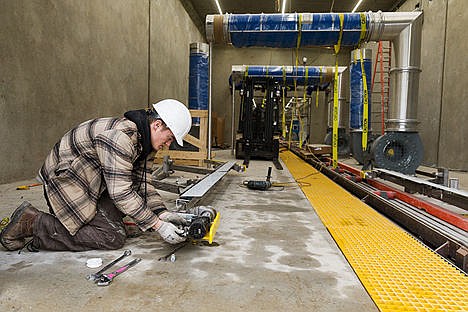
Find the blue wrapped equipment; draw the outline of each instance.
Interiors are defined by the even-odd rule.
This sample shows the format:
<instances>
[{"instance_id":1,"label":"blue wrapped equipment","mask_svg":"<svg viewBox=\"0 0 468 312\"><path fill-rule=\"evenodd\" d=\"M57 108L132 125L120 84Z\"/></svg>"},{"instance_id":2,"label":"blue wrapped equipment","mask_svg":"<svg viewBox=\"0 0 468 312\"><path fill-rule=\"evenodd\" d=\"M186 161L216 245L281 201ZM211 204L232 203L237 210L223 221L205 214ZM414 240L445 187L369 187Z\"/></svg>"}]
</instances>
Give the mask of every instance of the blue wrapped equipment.
<instances>
[{"instance_id":1,"label":"blue wrapped equipment","mask_svg":"<svg viewBox=\"0 0 468 312\"><path fill-rule=\"evenodd\" d=\"M350 74L350 129L361 130L363 129L363 116L364 98L363 77L361 65L361 59L359 54L359 50L352 50L351 63L349 68ZM371 49L364 49L363 56L364 69L366 77L368 94L368 124L370 130L371 118L371 92L372 68Z\"/></svg>"},{"instance_id":2,"label":"blue wrapped equipment","mask_svg":"<svg viewBox=\"0 0 468 312\"><path fill-rule=\"evenodd\" d=\"M341 30L342 34L341 46L354 46L360 43L365 34L361 33L366 31L369 21L367 15L363 19L366 25L361 25L361 13L343 13L343 28L340 30L340 19L338 13L290 13L288 14L230 14L228 21L228 30L231 43L236 47L242 47L259 46L281 48L296 48L299 42L299 47L322 46L332 46L337 44Z\"/></svg>"},{"instance_id":3,"label":"blue wrapped equipment","mask_svg":"<svg viewBox=\"0 0 468 312\"><path fill-rule=\"evenodd\" d=\"M189 60L189 109L202 110L208 110L209 92L209 54L199 48L192 49L192 45ZM195 125L199 125L199 118L193 118L193 122Z\"/></svg>"}]
</instances>

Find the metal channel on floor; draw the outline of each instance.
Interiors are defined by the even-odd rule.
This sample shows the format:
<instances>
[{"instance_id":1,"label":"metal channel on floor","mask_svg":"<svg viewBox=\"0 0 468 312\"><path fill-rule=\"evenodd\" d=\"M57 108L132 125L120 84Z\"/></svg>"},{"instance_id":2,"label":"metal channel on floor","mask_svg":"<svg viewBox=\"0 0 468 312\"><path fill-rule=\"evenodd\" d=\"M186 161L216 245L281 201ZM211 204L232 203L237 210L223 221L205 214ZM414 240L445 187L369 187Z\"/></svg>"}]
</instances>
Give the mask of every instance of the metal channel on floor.
<instances>
[{"instance_id":1,"label":"metal channel on floor","mask_svg":"<svg viewBox=\"0 0 468 312\"><path fill-rule=\"evenodd\" d=\"M290 151L281 152L281 158L295 179L299 182L304 193L357 275L371 297L381 311L468 311L468 278L465 274L392 222L339 186Z\"/></svg>"}]
</instances>

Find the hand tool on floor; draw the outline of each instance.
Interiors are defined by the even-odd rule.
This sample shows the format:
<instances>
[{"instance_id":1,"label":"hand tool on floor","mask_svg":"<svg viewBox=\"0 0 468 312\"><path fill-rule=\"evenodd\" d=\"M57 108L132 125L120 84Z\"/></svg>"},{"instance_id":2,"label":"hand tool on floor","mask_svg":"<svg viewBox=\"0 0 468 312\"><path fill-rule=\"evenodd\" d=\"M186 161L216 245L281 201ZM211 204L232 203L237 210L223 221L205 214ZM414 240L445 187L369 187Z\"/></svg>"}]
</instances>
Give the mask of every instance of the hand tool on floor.
<instances>
[{"instance_id":1,"label":"hand tool on floor","mask_svg":"<svg viewBox=\"0 0 468 312\"><path fill-rule=\"evenodd\" d=\"M141 261L141 257L133 260L127 264L121 267L112 273L104 274L97 281L97 285L100 286L107 286L112 282L114 278L124 272L130 268L134 266Z\"/></svg>"},{"instance_id":2,"label":"hand tool on floor","mask_svg":"<svg viewBox=\"0 0 468 312\"><path fill-rule=\"evenodd\" d=\"M120 261L124 258L132 254L130 250L125 250L123 254L119 257L108 264L96 273L87 275L86 277L88 280L95 281L100 279L105 271Z\"/></svg>"},{"instance_id":3,"label":"hand tool on floor","mask_svg":"<svg viewBox=\"0 0 468 312\"><path fill-rule=\"evenodd\" d=\"M39 186L43 184L41 183L32 183L34 184L23 185L17 186L16 190L28 190L32 187Z\"/></svg>"},{"instance_id":4,"label":"hand tool on floor","mask_svg":"<svg viewBox=\"0 0 468 312\"><path fill-rule=\"evenodd\" d=\"M178 246L174 248L171 252L166 255L159 258L158 261L166 261L175 262L175 252L181 249L187 245L188 244L187 240L186 242L182 243Z\"/></svg>"}]
</instances>

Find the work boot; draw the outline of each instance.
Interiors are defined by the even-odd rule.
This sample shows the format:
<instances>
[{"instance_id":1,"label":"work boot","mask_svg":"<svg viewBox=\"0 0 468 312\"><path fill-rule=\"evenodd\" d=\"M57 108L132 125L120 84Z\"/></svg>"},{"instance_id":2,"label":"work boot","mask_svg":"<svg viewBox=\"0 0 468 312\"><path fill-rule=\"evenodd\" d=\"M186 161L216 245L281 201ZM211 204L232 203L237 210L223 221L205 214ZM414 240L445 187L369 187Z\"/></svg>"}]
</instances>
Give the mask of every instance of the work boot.
<instances>
[{"instance_id":1,"label":"work boot","mask_svg":"<svg viewBox=\"0 0 468 312\"><path fill-rule=\"evenodd\" d=\"M0 234L0 242L6 249L11 251L20 249L24 247L26 238L33 236L33 224L40 212L40 211L33 207L29 202L25 201L15 210L11 217L10 223L4 228Z\"/></svg>"}]
</instances>

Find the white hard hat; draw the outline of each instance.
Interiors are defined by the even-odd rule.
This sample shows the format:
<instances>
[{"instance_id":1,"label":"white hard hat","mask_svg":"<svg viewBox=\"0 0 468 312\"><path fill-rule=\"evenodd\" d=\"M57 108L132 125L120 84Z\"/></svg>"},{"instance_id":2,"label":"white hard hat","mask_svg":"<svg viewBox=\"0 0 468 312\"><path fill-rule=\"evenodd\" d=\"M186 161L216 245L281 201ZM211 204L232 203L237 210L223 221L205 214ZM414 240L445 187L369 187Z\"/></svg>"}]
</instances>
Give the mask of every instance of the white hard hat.
<instances>
[{"instance_id":1,"label":"white hard hat","mask_svg":"<svg viewBox=\"0 0 468 312\"><path fill-rule=\"evenodd\" d=\"M156 103L152 105L159 116L162 120L172 132L177 142L181 146L183 146L183 139L188 132L190 131L192 123L192 118L190 113L188 109L185 105L178 101L173 99L166 99Z\"/></svg>"}]
</instances>

